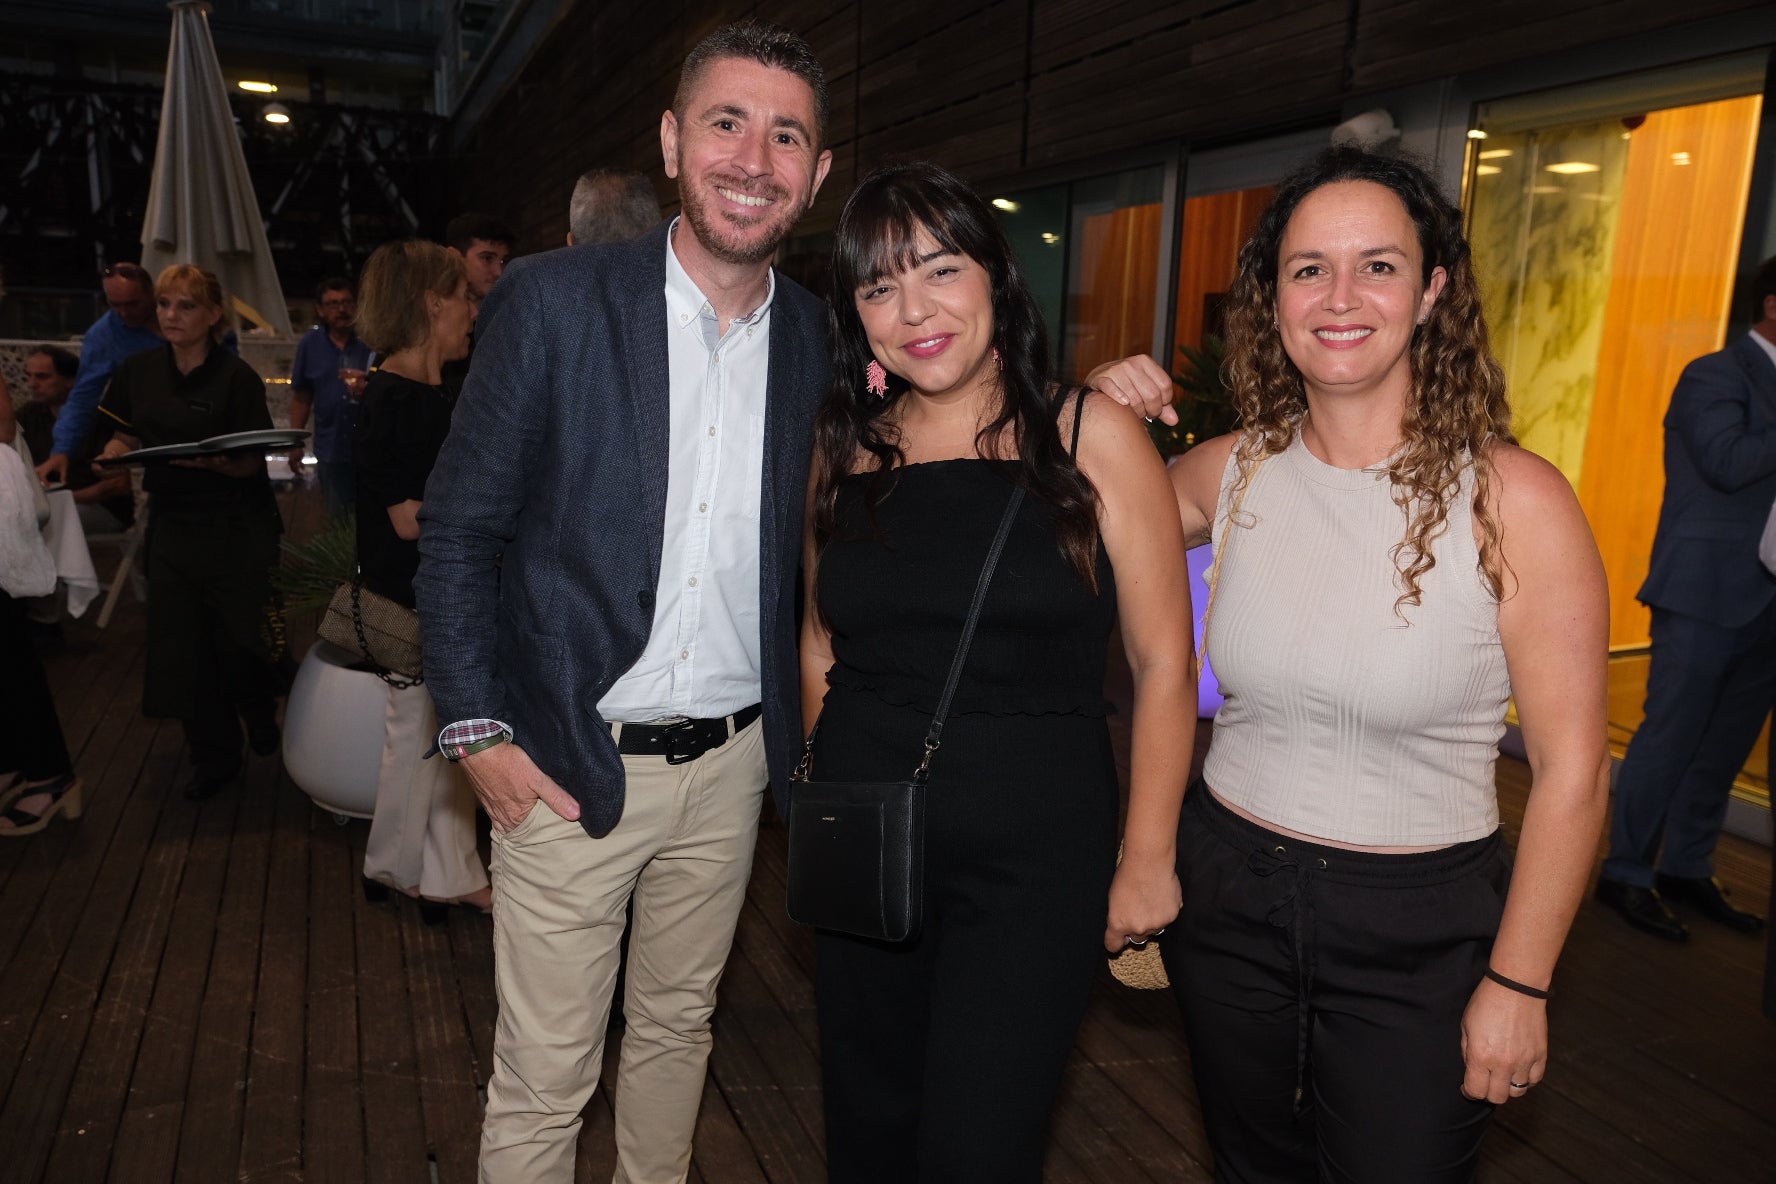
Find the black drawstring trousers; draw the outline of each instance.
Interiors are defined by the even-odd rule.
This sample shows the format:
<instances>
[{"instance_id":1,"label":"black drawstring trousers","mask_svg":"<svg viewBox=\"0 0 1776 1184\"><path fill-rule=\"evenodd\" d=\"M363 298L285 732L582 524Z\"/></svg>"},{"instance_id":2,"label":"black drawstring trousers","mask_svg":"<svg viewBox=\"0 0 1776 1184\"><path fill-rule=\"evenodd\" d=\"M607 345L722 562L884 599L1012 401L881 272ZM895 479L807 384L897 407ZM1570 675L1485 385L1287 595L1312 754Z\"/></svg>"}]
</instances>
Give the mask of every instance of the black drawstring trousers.
<instances>
[{"instance_id":1,"label":"black drawstring trousers","mask_svg":"<svg viewBox=\"0 0 1776 1184\"><path fill-rule=\"evenodd\" d=\"M32 638L24 602L0 591L0 773L16 772L24 782L44 780L72 773L72 765L47 678Z\"/></svg>"},{"instance_id":2,"label":"black drawstring trousers","mask_svg":"<svg viewBox=\"0 0 1776 1184\"><path fill-rule=\"evenodd\" d=\"M1184 909L1161 946L1185 1026L1218 1183L1451 1184L1473 1180L1492 1106L1462 1095L1461 1018L1488 964L1509 877L1509 858L1500 834L1422 854L1365 854L1298 840L1248 821L1224 807L1199 780L1188 793L1178 839Z\"/></svg>"}]
</instances>

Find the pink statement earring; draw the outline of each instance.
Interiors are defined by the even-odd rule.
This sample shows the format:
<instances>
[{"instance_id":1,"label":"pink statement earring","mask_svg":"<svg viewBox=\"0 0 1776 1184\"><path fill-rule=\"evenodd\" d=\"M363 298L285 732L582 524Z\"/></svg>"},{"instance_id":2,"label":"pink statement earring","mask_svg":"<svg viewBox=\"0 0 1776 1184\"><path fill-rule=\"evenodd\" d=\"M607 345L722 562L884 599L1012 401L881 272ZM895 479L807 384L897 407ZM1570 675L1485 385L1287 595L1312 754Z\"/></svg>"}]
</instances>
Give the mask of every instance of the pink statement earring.
<instances>
[{"instance_id":1,"label":"pink statement earring","mask_svg":"<svg viewBox=\"0 0 1776 1184\"><path fill-rule=\"evenodd\" d=\"M878 361L872 360L866 368L866 390L871 394L879 398L885 397L887 391L886 378L886 371Z\"/></svg>"}]
</instances>

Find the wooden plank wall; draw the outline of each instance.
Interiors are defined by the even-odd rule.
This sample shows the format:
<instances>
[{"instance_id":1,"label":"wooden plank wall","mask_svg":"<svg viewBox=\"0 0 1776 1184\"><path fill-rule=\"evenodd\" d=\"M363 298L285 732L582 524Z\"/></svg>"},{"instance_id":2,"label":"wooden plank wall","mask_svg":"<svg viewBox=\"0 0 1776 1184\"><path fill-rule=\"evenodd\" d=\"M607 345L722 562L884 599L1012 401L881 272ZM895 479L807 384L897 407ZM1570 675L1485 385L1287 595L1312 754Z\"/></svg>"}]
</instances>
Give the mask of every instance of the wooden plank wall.
<instances>
[{"instance_id":1,"label":"wooden plank wall","mask_svg":"<svg viewBox=\"0 0 1776 1184\"><path fill-rule=\"evenodd\" d=\"M475 131L457 174L463 204L510 218L527 252L563 242L569 193L578 172L597 163L637 168L656 178L664 204L675 208L677 194L661 170L657 128L688 48L722 22L753 13L806 35L829 73L834 170L803 231L829 228L860 170L899 155L937 160L975 181L1003 181L1177 138L1230 140L1336 119L1345 103L1369 93L1763 6L1758 0L1402 0L898 0L895 4L800 0L724 3L719 0L570 0L520 76Z\"/></svg>"}]
</instances>

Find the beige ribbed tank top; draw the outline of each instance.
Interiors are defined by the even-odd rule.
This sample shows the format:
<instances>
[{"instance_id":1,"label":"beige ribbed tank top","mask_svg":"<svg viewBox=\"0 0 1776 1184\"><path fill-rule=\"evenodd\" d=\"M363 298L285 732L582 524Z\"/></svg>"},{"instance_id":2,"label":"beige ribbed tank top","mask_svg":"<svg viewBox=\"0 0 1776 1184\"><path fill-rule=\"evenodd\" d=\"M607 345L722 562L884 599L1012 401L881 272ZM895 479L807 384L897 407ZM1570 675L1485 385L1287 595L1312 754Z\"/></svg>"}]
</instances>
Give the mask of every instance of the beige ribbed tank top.
<instances>
[{"instance_id":1,"label":"beige ribbed tank top","mask_svg":"<svg viewBox=\"0 0 1776 1184\"><path fill-rule=\"evenodd\" d=\"M1494 600L1479 563L1472 522L1473 468L1465 468L1444 530L1431 547L1437 563L1421 580L1422 604L1394 607L1403 587L1392 552L1405 536L1407 515L1395 502L1385 469L1341 470L1314 458L1298 432L1287 450L1260 463L1230 524L1230 493L1238 468L1231 456L1223 477L1212 538L1220 556L1206 651L1226 700L1216 717L1203 777L1218 796L1268 823L1304 834L1356 845L1401 846L1463 842L1489 835L1499 824L1493 771L1510 689Z\"/></svg>"}]
</instances>

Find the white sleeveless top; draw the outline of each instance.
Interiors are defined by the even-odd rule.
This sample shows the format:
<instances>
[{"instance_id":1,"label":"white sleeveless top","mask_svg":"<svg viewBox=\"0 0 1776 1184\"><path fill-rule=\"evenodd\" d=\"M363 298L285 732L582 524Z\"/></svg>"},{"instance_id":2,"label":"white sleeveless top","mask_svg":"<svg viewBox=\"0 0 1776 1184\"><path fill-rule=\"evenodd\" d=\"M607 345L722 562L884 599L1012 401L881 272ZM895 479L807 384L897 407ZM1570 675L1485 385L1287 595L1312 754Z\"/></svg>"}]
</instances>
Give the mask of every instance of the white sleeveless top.
<instances>
[{"instance_id":1,"label":"white sleeveless top","mask_svg":"<svg viewBox=\"0 0 1776 1184\"><path fill-rule=\"evenodd\" d=\"M1393 556L1408 526L1384 469L1342 470L1314 458L1297 433L1288 449L1260 463L1240 504L1237 523L1228 522L1237 465L1231 456L1223 477L1212 537L1220 557L1206 649L1226 701L1217 715L1203 777L1217 796L1278 827L1339 842L1373 846L1449 844L1486 837L1498 826L1494 767L1510 690L1494 598L1479 563L1472 522L1473 467L1466 466L1444 530L1430 548L1437 564L1421 578L1421 604L1394 606L1404 587Z\"/></svg>"}]
</instances>

